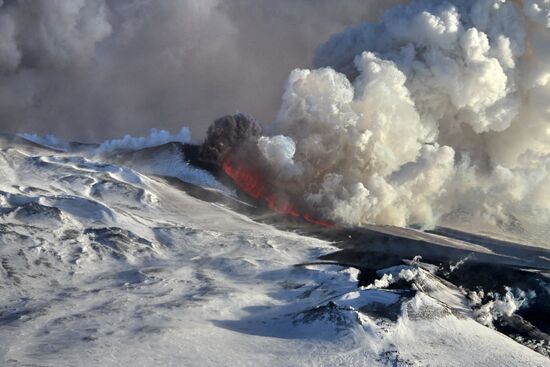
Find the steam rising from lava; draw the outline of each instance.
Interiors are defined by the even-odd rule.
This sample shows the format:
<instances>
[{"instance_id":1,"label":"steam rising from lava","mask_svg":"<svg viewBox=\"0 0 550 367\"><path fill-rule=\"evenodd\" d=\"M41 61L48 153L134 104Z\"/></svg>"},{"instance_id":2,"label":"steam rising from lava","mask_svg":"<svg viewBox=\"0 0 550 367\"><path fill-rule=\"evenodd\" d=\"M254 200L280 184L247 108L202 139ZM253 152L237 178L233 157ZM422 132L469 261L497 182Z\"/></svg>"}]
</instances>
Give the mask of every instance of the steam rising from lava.
<instances>
[{"instance_id":1,"label":"steam rising from lava","mask_svg":"<svg viewBox=\"0 0 550 367\"><path fill-rule=\"evenodd\" d=\"M550 0L509 1L495 0L439 2L418 0L388 11L380 24L365 23L336 35L319 47L315 59L318 69L296 69L289 77L276 121L268 126L262 137L254 140L269 177L274 177L273 190L308 208L311 213L335 221L352 224L366 223L431 226L439 221L459 216L480 219L506 226L514 226L516 216L543 216L547 221L550 210L550 111L548 104L550 91ZM250 154L249 160L258 159Z\"/></svg>"}]
</instances>

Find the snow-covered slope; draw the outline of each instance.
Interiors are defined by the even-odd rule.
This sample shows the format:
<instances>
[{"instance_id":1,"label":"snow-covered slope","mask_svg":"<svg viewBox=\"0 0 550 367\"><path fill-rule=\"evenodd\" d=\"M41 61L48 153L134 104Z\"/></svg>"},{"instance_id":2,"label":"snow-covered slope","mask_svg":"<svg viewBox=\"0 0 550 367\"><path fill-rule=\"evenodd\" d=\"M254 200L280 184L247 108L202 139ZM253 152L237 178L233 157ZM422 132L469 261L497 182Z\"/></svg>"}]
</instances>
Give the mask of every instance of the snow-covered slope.
<instances>
[{"instance_id":1,"label":"snow-covered slope","mask_svg":"<svg viewBox=\"0 0 550 367\"><path fill-rule=\"evenodd\" d=\"M161 168L153 156L149 160L135 156L129 167L43 147L9 136L1 136L0 149L0 365L15 366L336 366L550 366L543 344L537 352L476 321L483 314L488 325L506 305L521 307L519 295L497 297L492 304L476 305L474 297L433 273L429 265L417 261L379 270L374 281L358 289L358 269L328 264L298 265L317 262L319 257L339 250L331 243L259 223L218 203L204 201L190 195L169 180L150 175L174 172L184 180L189 172L183 162L165 157L173 166ZM192 176L221 194L227 191L206 172Z\"/></svg>"}]
</instances>

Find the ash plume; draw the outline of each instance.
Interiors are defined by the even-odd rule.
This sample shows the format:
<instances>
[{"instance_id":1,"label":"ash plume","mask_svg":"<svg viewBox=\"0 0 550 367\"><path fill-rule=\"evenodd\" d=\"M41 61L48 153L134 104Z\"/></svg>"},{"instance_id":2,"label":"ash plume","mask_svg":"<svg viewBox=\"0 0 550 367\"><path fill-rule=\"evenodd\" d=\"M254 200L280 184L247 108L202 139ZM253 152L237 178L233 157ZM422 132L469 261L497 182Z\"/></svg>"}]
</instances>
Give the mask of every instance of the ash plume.
<instances>
[{"instance_id":1,"label":"ash plume","mask_svg":"<svg viewBox=\"0 0 550 367\"><path fill-rule=\"evenodd\" d=\"M333 0L70 0L36 1L28 0L0 0L0 131L16 133L54 134L60 138L95 142L127 134L142 135L152 127L178 132L183 125L192 127L194 137L201 138L213 118L238 110L246 111L265 121L273 120L280 98L280 90L290 70L297 66L309 67L316 45L332 33L366 18L376 19L384 8L399 1L376 0L366 3L362 0L339 0L337 7Z\"/></svg>"},{"instance_id":2,"label":"ash plume","mask_svg":"<svg viewBox=\"0 0 550 367\"><path fill-rule=\"evenodd\" d=\"M262 130L259 124L251 117L241 114L235 114L222 117L216 120L208 129L206 137L201 147L200 154L200 158L207 161L221 162L227 154L238 150L242 150L244 145L249 144L255 144L261 134Z\"/></svg>"}]
</instances>

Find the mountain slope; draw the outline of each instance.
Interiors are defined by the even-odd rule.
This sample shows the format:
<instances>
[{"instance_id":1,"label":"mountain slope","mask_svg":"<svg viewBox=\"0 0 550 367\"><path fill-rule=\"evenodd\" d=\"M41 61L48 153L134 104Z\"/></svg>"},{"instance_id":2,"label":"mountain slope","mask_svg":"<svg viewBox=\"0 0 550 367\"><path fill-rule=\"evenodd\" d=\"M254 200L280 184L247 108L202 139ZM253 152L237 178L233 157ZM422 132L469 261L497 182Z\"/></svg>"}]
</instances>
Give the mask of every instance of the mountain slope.
<instances>
[{"instance_id":1,"label":"mountain slope","mask_svg":"<svg viewBox=\"0 0 550 367\"><path fill-rule=\"evenodd\" d=\"M73 153L54 150L4 135L0 140L0 359L3 366L156 365L190 366L227 365L252 366L350 365L549 366L550 359L473 320L475 316L465 292L430 272L418 262L380 270L376 283L358 289L358 269L335 265L302 265L338 249L330 242L285 231L255 221L220 204L192 197L171 181L148 174L155 157L146 158L136 155L131 168ZM210 189L220 195L231 195L205 171L199 177L207 177ZM153 173L188 172L185 162L175 159L169 171ZM407 288L390 286L405 281Z\"/></svg>"}]
</instances>

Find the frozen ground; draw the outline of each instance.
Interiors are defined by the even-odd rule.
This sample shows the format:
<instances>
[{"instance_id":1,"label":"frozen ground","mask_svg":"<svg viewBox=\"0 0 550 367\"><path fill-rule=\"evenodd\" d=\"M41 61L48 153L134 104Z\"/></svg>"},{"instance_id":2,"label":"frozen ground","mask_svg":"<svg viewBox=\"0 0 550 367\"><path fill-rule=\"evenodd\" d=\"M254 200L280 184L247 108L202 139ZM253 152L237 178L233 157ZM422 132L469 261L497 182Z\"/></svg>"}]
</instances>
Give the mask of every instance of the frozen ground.
<instances>
[{"instance_id":1,"label":"frozen ground","mask_svg":"<svg viewBox=\"0 0 550 367\"><path fill-rule=\"evenodd\" d=\"M398 259L372 272L360 271L362 256L375 256L356 244L347 249L341 244L281 229L257 221L224 205L189 195L180 185L155 175L171 175L208 188L211 193L231 200L232 190L217 182L209 173L188 166L169 150L147 157L137 154L123 167L120 157L101 161L47 148L10 136L0 136L0 365L14 366L379 366L549 366L547 336L541 329L521 334L535 337L522 344L498 331L501 320L518 321L516 311L525 309L548 288L546 276L537 269L549 264L544 251L535 253L530 272L536 274L537 296L532 289L509 288L508 292L492 296L491 302L482 292L470 293L440 277L436 266L417 260L401 262L399 257L411 260L432 237L413 243L409 233L391 245L393 254L383 259ZM494 254L494 249L446 238L442 245L486 253L482 259L509 266L517 253ZM409 242L418 246L399 254L399 248L406 249Z\"/></svg>"}]
</instances>

